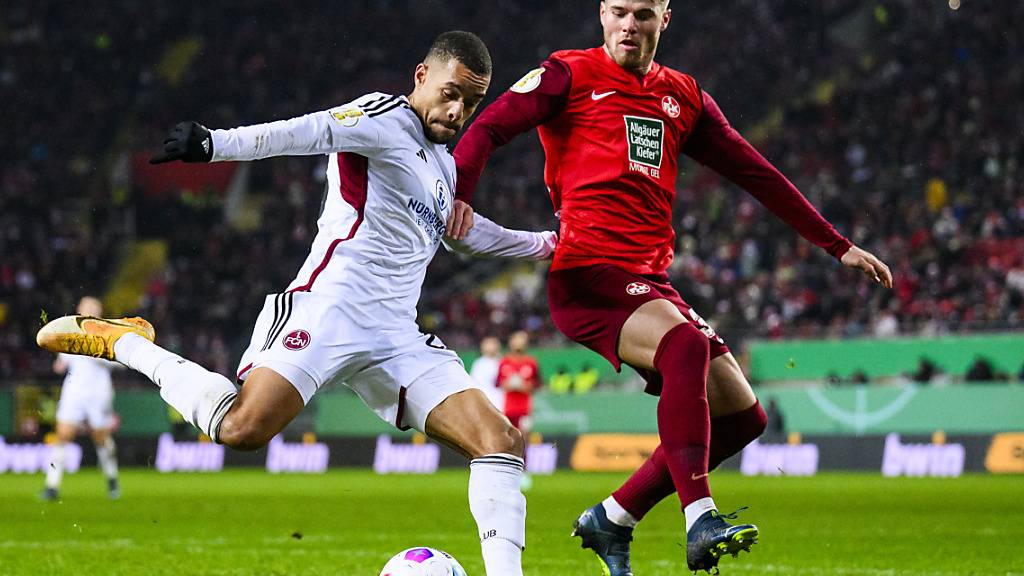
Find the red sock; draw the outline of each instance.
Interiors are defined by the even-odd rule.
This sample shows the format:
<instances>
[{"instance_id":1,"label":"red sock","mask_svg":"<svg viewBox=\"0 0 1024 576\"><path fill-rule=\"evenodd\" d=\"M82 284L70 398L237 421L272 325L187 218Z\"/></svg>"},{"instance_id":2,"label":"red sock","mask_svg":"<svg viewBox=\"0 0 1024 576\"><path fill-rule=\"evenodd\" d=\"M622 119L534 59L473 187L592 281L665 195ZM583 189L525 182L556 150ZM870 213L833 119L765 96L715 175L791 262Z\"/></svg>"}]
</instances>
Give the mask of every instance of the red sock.
<instances>
[{"instance_id":1,"label":"red sock","mask_svg":"<svg viewBox=\"0 0 1024 576\"><path fill-rule=\"evenodd\" d=\"M640 520L659 502L676 491L665 460L663 447L659 446L649 458L613 495L616 501L636 519ZM709 449L709 470L715 469L721 462L740 451L763 432L768 419L758 401L754 405L740 412L711 419L711 439Z\"/></svg>"},{"instance_id":2,"label":"red sock","mask_svg":"<svg viewBox=\"0 0 1024 576\"><path fill-rule=\"evenodd\" d=\"M657 409L658 428L665 459L678 495L683 506L710 495L707 475L708 471L710 432L710 421L706 390L710 347L708 338L691 323L683 323L668 331L661 341L654 359L654 364L664 381Z\"/></svg>"},{"instance_id":3,"label":"red sock","mask_svg":"<svg viewBox=\"0 0 1024 576\"><path fill-rule=\"evenodd\" d=\"M767 416L759 402L755 400L755 404L737 413L712 418L711 423L712 428L709 458L709 470L713 470L730 457L738 453L751 442L764 432L767 422Z\"/></svg>"},{"instance_id":4,"label":"red sock","mask_svg":"<svg viewBox=\"0 0 1024 576\"><path fill-rule=\"evenodd\" d=\"M617 502L637 520L642 519L644 515L662 500L676 491L665 460L663 448L660 444L640 468L618 489L612 495Z\"/></svg>"}]
</instances>

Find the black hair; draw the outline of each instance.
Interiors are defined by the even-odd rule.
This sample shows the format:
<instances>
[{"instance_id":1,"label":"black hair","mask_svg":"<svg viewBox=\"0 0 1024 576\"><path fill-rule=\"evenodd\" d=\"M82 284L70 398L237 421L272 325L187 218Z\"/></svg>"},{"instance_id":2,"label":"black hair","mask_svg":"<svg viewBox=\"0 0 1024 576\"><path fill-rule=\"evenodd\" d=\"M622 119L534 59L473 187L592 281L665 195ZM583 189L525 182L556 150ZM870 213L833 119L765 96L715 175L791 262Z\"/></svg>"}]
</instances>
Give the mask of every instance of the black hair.
<instances>
[{"instance_id":1,"label":"black hair","mask_svg":"<svg viewBox=\"0 0 1024 576\"><path fill-rule=\"evenodd\" d=\"M462 31L449 31L441 34L435 39L430 48L425 59L435 59L446 62L453 58L460 62L475 74L489 76L492 71L492 62L488 49L482 40L476 35L470 32Z\"/></svg>"}]
</instances>

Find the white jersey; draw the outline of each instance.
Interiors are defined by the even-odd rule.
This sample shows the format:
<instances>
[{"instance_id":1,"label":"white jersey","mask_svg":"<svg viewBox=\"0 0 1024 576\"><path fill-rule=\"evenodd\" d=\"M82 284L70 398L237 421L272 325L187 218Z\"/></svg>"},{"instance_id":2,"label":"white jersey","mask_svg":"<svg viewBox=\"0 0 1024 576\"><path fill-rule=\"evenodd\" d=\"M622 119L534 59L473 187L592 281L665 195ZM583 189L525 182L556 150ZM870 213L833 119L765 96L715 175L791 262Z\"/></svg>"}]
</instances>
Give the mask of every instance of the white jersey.
<instances>
[{"instance_id":1,"label":"white jersey","mask_svg":"<svg viewBox=\"0 0 1024 576\"><path fill-rule=\"evenodd\" d=\"M115 421L113 406L114 393L111 378L111 371L122 365L96 358L76 355L60 354L59 358L67 365L67 374L63 382L60 398L57 407L56 418L58 422L76 425L87 423L94 430L113 428Z\"/></svg>"},{"instance_id":2,"label":"white jersey","mask_svg":"<svg viewBox=\"0 0 1024 576\"><path fill-rule=\"evenodd\" d=\"M487 396L494 406L503 412L504 402L504 391L498 387L497 383L499 372L500 358L485 356L481 355L472 363L470 371L470 376L474 382Z\"/></svg>"},{"instance_id":3,"label":"white jersey","mask_svg":"<svg viewBox=\"0 0 1024 576\"><path fill-rule=\"evenodd\" d=\"M61 398L96 398L110 400L113 396L113 389L111 377L111 372L116 365L108 361L91 357L65 354L61 353L59 357L67 366L67 373L64 379L61 392Z\"/></svg>"},{"instance_id":4,"label":"white jersey","mask_svg":"<svg viewBox=\"0 0 1024 576\"><path fill-rule=\"evenodd\" d=\"M385 331L406 330L415 325L416 307L428 264L444 237L446 221L453 207L456 172L454 160L445 145L428 141L422 124L405 97L371 93L342 106L296 118L241 128L212 131L213 161L262 159L270 156L328 154L327 195L312 250L287 292L309 292L340 297L349 305L351 318L366 328ZM550 256L556 240L554 234L509 231L477 215L476 225L463 242L448 247L471 253L541 259Z\"/></svg>"},{"instance_id":5,"label":"white jersey","mask_svg":"<svg viewBox=\"0 0 1024 576\"><path fill-rule=\"evenodd\" d=\"M482 389L492 389L497 388L497 381L499 370L500 358L496 358L482 355L475 360L471 366L470 375L476 383L478 383Z\"/></svg>"}]
</instances>

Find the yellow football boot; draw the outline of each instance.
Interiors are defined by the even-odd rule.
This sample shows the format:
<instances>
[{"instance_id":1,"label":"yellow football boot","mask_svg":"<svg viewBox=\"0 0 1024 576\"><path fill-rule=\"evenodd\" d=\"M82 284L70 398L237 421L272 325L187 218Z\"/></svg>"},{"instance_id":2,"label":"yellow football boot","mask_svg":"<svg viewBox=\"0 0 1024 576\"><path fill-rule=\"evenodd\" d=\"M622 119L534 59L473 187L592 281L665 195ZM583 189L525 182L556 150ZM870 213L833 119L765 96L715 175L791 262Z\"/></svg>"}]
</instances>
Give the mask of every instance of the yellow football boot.
<instances>
[{"instance_id":1,"label":"yellow football boot","mask_svg":"<svg viewBox=\"0 0 1024 576\"><path fill-rule=\"evenodd\" d=\"M155 340L155 330L149 322L141 318L104 319L85 315L73 315L59 318L49 322L38 331L36 340L39 347L52 352L90 356L114 361L114 344L123 334L134 333L151 341Z\"/></svg>"}]
</instances>

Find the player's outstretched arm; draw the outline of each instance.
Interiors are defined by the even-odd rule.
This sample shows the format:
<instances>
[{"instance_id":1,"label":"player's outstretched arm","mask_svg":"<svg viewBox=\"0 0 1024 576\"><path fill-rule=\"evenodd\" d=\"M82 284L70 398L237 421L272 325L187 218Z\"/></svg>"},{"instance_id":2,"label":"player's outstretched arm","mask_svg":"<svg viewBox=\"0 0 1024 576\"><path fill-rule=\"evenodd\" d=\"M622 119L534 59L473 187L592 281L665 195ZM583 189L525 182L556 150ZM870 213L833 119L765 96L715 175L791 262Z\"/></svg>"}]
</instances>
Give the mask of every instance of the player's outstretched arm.
<instances>
[{"instance_id":1,"label":"player's outstretched arm","mask_svg":"<svg viewBox=\"0 0 1024 576\"><path fill-rule=\"evenodd\" d=\"M224 130L210 130L194 121L178 123L170 133L164 143L164 151L149 160L154 164L179 160L186 162L247 161L279 156L327 154L337 152L354 152L366 155L380 147L380 136L377 124L357 108L349 106L334 110L327 110L290 119Z\"/></svg>"},{"instance_id":2,"label":"player's outstretched arm","mask_svg":"<svg viewBox=\"0 0 1024 576\"><path fill-rule=\"evenodd\" d=\"M886 287L891 289L893 284L893 279L892 274L888 266L878 258L869 252L852 245L849 250L844 253L841 258L841 263L848 267L859 269L870 278Z\"/></svg>"},{"instance_id":3,"label":"player's outstretched arm","mask_svg":"<svg viewBox=\"0 0 1024 576\"><path fill-rule=\"evenodd\" d=\"M534 260L544 260L551 257L557 243L557 235L554 231L535 232L507 229L477 213L474 218L475 224L462 240L456 240L450 237L443 238L446 248L453 251L476 256L514 258ZM456 199L456 204L462 202Z\"/></svg>"},{"instance_id":4,"label":"player's outstretched arm","mask_svg":"<svg viewBox=\"0 0 1024 576\"><path fill-rule=\"evenodd\" d=\"M732 127L712 97L703 91L704 111L693 133L681 151L714 170L753 196L775 215L795 229L804 238L825 250L836 259L840 259L853 244L837 232L791 182Z\"/></svg>"},{"instance_id":5,"label":"player's outstretched arm","mask_svg":"<svg viewBox=\"0 0 1024 576\"><path fill-rule=\"evenodd\" d=\"M461 138L453 153L458 170L456 197L471 204L476 187L488 160L495 149L506 144L516 136L535 128L559 113L564 108L571 86L571 73L567 64L555 58L550 58L543 63L541 67L530 72L483 110Z\"/></svg>"}]
</instances>

